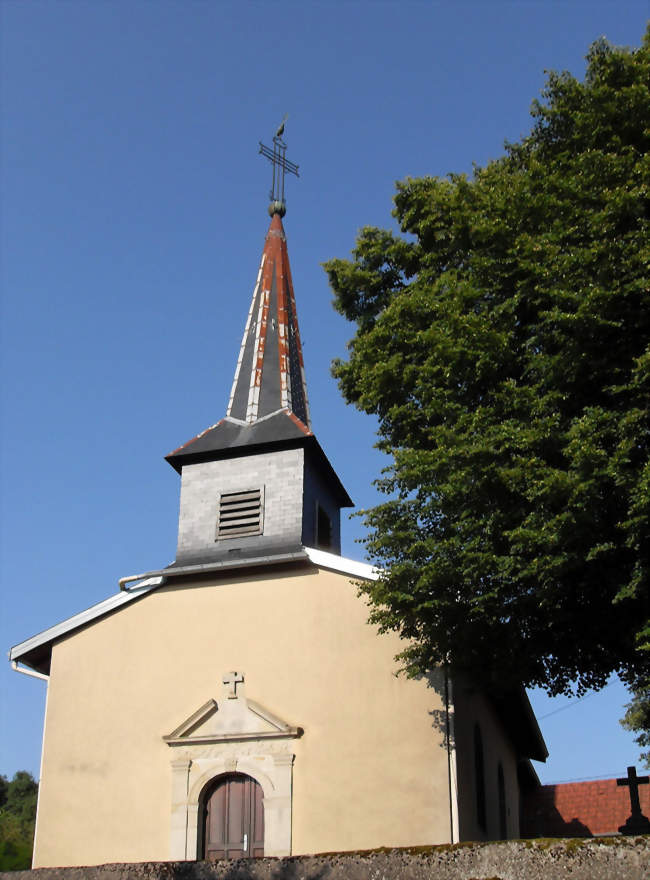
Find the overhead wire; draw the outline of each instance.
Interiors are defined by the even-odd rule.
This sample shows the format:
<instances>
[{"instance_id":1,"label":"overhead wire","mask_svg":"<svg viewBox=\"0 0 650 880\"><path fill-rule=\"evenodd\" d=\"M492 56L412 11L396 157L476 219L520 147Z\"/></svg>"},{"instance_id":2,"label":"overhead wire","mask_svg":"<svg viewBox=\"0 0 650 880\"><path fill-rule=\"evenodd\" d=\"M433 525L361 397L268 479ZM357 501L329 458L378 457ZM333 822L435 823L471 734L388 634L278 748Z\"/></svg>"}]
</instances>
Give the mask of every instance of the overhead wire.
<instances>
[{"instance_id":1,"label":"overhead wire","mask_svg":"<svg viewBox=\"0 0 650 880\"><path fill-rule=\"evenodd\" d=\"M538 721L540 721L550 717L576 705L591 697L595 696L600 693L612 684L614 682L610 682L598 691L588 693L560 707L553 710L545 715L539 716Z\"/></svg>"}]
</instances>

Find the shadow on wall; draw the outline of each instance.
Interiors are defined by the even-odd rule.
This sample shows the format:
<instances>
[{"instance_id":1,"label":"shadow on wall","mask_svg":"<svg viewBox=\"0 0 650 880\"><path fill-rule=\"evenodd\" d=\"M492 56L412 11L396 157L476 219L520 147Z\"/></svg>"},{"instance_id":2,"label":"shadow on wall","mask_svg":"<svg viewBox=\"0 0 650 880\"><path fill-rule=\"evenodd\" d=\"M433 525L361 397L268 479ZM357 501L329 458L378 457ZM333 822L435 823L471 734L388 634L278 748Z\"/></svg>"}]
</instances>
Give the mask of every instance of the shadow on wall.
<instances>
[{"instance_id":1,"label":"shadow on wall","mask_svg":"<svg viewBox=\"0 0 650 880\"><path fill-rule=\"evenodd\" d=\"M523 811L521 835L524 839L544 837L561 838L588 838L594 836L591 830L576 817L567 822L554 805L548 804L531 806L527 803ZM534 794L531 799L534 804Z\"/></svg>"},{"instance_id":2,"label":"shadow on wall","mask_svg":"<svg viewBox=\"0 0 650 880\"><path fill-rule=\"evenodd\" d=\"M439 696L443 708L430 710L429 714L432 720L432 726L439 734L439 747L445 750L455 748L455 740L453 732L453 727L449 722L448 714L446 709L447 701L452 698L452 694L448 690L444 671L439 668L427 674L426 679L429 687ZM419 679L424 676L418 676Z\"/></svg>"}]
</instances>

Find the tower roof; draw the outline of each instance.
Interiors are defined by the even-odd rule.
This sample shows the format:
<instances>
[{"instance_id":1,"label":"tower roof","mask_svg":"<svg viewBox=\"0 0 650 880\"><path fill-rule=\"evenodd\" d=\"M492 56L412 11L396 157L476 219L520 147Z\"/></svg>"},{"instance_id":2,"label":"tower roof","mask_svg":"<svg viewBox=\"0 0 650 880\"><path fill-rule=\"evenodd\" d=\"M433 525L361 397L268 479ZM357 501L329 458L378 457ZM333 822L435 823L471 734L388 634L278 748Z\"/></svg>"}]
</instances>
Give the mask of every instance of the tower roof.
<instances>
[{"instance_id":1,"label":"tower roof","mask_svg":"<svg viewBox=\"0 0 650 880\"><path fill-rule=\"evenodd\" d=\"M310 450L342 506L352 506L352 502L312 432L300 336L286 240L282 222L284 203L276 199L270 204L271 221L266 237L239 353L226 416L166 456L166 460L180 473L183 465L259 452L281 447L302 446Z\"/></svg>"},{"instance_id":2,"label":"tower roof","mask_svg":"<svg viewBox=\"0 0 650 880\"><path fill-rule=\"evenodd\" d=\"M227 411L227 417L249 424L282 410L292 413L307 429L311 428L301 343L286 241L280 211L274 211L264 245L259 269L242 341Z\"/></svg>"}]
</instances>

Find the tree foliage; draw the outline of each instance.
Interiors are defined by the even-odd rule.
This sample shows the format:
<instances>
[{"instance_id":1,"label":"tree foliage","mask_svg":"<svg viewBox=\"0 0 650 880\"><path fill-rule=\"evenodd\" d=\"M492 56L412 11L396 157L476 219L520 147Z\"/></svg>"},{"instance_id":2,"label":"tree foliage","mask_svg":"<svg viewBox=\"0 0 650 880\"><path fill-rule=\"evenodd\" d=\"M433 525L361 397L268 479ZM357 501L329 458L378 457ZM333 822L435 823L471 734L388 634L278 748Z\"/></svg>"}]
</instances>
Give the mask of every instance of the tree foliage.
<instances>
[{"instance_id":1,"label":"tree foliage","mask_svg":"<svg viewBox=\"0 0 650 880\"><path fill-rule=\"evenodd\" d=\"M0 871L27 869L31 866L34 830L38 789L38 784L27 771L18 771L10 782L6 777L0 775Z\"/></svg>"},{"instance_id":2,"label":"tree foliage","mask_svg":"<svg viewBox=\"0 0 650 880\"><path fill-rule=\"evenodd\" d=\"M409 640L401 659L411 675L442 662L479 680L543 686L551 694L601 687L614 671L632 685L647 673L650 654L648 571L650 560L650 28L640 49L632 51L597 41L590 49L584 83L566 73L549 73L542 100L533 103L531 133L486 167L476 167L472 177L408 179L397 184L394 213L403 235L370 227L361 230L350 261L334 259L325 264L338 310L357 326L347 360L334 362L333 370L346 400L379 418L378 445L391 459L377 484L388 500L365 513L368 556L384 571L377 582L363 587L371 601L373 621Z\"/></svg>"},{"instance_id":3,"label":"tree foliage","mask_svg":"<svg viewBox=\"0 0 650 880\"><path fill-rule=\"evenodd\" d=\"M635 739L639 746L649 750L641 753L641 759L645 764L650 769L650 679L637 686L633 694L633 699L626 707L626 712L621 722L622 726L636 734Z\"/></svg>"}]
</instances>

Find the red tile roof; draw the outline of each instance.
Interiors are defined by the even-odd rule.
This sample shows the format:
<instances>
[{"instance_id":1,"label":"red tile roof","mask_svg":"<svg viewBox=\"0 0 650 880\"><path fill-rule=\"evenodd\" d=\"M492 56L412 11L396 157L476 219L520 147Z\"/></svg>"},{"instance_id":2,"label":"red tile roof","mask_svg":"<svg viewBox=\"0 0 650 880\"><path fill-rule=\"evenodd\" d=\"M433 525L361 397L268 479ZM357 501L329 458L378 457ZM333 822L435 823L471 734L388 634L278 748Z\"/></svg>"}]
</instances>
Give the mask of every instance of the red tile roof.
<instances>
[{"instance_id":1,"label":"red tile roof","mask_svg":"<svg viewBox=\"0 0 650 880\"><path fill-rule=\"evenodd\" d=\"M545 785L529 794L525 801L522 828L522 837L546 836L551 837L576 837L615 833L631 814L629 787L617 785L616 779L604 779L594 781ZM650 783L638 788L641 809L645 816L650 817Z\"/></svg>"}]
</instances>

